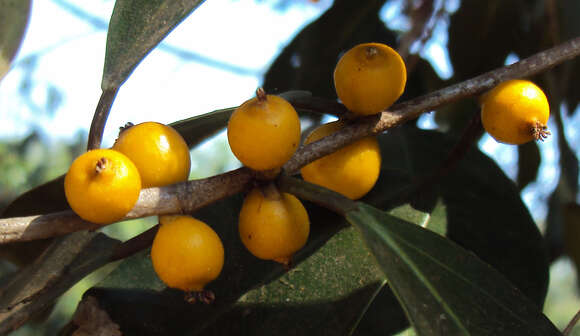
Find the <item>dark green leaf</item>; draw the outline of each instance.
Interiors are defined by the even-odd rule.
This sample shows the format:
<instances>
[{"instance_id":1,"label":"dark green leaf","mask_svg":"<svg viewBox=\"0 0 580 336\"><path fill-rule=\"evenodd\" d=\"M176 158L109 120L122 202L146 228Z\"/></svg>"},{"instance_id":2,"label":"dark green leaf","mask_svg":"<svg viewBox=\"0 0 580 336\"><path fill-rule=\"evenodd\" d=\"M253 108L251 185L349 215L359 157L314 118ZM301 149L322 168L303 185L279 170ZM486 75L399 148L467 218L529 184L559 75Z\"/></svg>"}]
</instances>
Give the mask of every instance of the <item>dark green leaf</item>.
<instances>
[{"instance_id":1,"label":"dark green leaf","mask_svg":"<svg viewBox=\"0 0 580 336\"><path fill-rule=\"evenodd\" d=\"M85 276L108 262L111 255L120 242L101 233L83 231L57 238L35 262L35 263L22 268L4 283L0 297L0 334L5 334L17 328L34 316L54 303L56 299Z\"/></svg>"},{"instance_id":2,"label":"dark green leaf","mask_svg":"<svg viewBox=\"0 0 580 336\"><path fill-rule=\"evenodd\" d=\"M10 67L11 62L19 48L21 44L26 27L29 19L31 3L31 0L0 0L0 81L8 71Z\"/></svg>"},{"instance_id":3,"label":"dark green leaf","mask_svg":"<svg viewBox=\"0 0 580 336\"><path fill-rule=\"evenodd\" d=\"M356 328L354 335L367 336L375 336L391 335L403 329L408 326L407 319L396 297L389 286L384 286L374 299ZM422 213L407 205L395 208L388 213L394 216L409 221L433 231L444 236L447 227L447 223L445 206L439 201L431 213L431 214Z\"/></svg>"},{"instance_id":4,"label":"dark green leaf","mask_svg":"<svg viewBox=\"0 0 580 336\"><path fill-rule=\"evenodd\" d=\"M178 0L174 1L152 0L116 0L109 26L103 77L101 86L103 90L113 89L120 87L143 58L176 26L201 4L204 0Z\"/></svg>"},{"instance_id":5,"label":"dark green leaf","mask_svg":"<svg viewBox=\"0 0 580 336\"><path fill-rule=\"evenodd\" d=\"M287 273L278 265L272 262L259 260L249 254L239 241L236 224L241 198L237 196L200 210L195 216L211 224L216 230L226 246L226 261L223 272L217 280L209 286L217 296L216 302L211 306L185 304L181 292L172 290L159 291L164 287L154 273L147 251L126 260L95 289L88 294L98 297L101 304L121 327L144 334L157 334L149 332L156 329L159 334L185 334L180 331L187 326L187 334L236 334L242 329L252 330L252 334L263 334L302 335L306 329L314 334L345 334L352 331L378 292L380 303L391 308L399 317L392 330L397 331L405 326L405 320L393 296L383 290L384 282L382 274L354 228L347 226L343 219L323 209L307 204L312 223L312 229L308 245L295 256L296 266ZM392 211L396 215L409 219L419 225L428 225L431 219L442 216L438 221L445 221L441 206L434 217L405 206ZM149 318L147 324L143 323L141 311L157 309L162 305L170 310L172 314L157 314ZM196 316L197 323L180 319L185 314ZM127 309L133 311L131 315L126 314Z\"/></svg>"},{"instance_id":6,"label":"dark green leaf","mask_svg":"<svg viewBox=\"0 0 580 336\"><path fill-rule=\"evenodd\" d=\"M34 188L20 195L17 199L13 201L2 211L1 216L5 218L21 216L27 216L62 211L70 208L68 205L64 192L64 175L61 175L60 177Z\"/></svg>"},{"instance_id":7,"label":"dark green leaf","mask_svg":"<svg viewBox=\"0 0 580 336\"><path fill-rule=\"evenodd\" d=\"M509 0L491 0L487 1L472 1L462 2L460 8L452 15L450 20L448 49L454 72L454 78L458 80L465 80L503 65L508 54L516 46L521 34L521 27L525 27L524 17L527 13L524 5L521 1Z\"/></svg>"},{"instance_id":8,"label":"dark green leaf","mask_svg":"<svg viewBox=\"0 0 580 336\"><path fill-rule=\"evenodd\" d=\"M560 169L560 175L557 187L549 198L548 203L548 212L546 220L546 230L545 235L550 254L550 262L559 257L563 253L564 241L563 233L564 227L564 209L568 204L576 201L576 195L578 194L579 168L579 162L574 151L570 146L563 132L564 127L561 115L556 115L556 122L558 126L558 139L560 159L559 161ZM555 113L562 113L558 111Z\"/></svg>"},{"instance_id":9,"label":"dark green leaf","mask_svg":"<svg viewBox=\"0 0 580 336\"><path fill-rule=\"evenodd\" d=\"M212 225L226 246L226 261L221 276L207 287L215 292L217 299L211 306L185 304L182 292L171 290L159 291L161 284L154 274L147 254L141 254L127 260L96 289L91 291L110 314L114 321L131 330L150 335L150 330L159 330L159 334L176 334L221 333L255 325L255 334L261 330L266 334L302 334L300 328L306 327L332 334L344 334L353 328L384 282L380 271L354 229L347 226L343 219L323 209L308 204L309 215L313 224L308 245L295 256L296 267L286 274L283 267L274 262L260 260L249 254L238 238L237 218L242 198L237 196L217 203L198 212L194 215ZM128 310L134 311L149 310L171 303L170 314L158 314L143 325L141 314L124 314ZM181 319L184 314L195 316L198 323L192 324L190 319ZM335 323L323 323L330 319Z\"/></svg>"},{"instance_id":10,"label":"dark green leaf","mask_svg":"<svg viewBox=\"0 0 580 336\"><path fill-rule=\"evenodd\" d=\"M579 279L578 274L580 274L580 205L576 203L569 203L564 206L563 213L563 238L564 242L563 250L569 257L574 264L578 280ZM577 280L577 286L580 285L580 281Z\"/></svg>"},{"instance_id":11,"label":"dark green leaf","mask_svg":"<svg viewBox=\"0 0 580 336\"><path fill-rule=\"evenodd\" d=\"M492 160L473 147L456 166L447 170L445 176L437 180L424 183L425 179L437 170L457 141L439 132L418 130L412 127L401 127L386 134L381 140L381 147L383 159L383 170L389 171L407 166L407 175L402 173L398 179L389 174L381 177L376 187L362 200L380 209L387 209L396 205L409 202L416 209L431 213L439 199L446 208L447 237L461 246L473 252L480 258L494 267L511 281L539 307L543 306L548 284L548 270L547 251L543 238L520 197L515 185Z\"/></svg>"},{"instance_id":12,"label":"dark green leaf","mask_svg":"<svg viewBox=\"0 0 580 336\"><path fill-rule=\"evenodd\" d=\"M205 334L237 334L242 327L251 330L253 335L302 335L306 333L313 335L345 335L353 330L364 313L366 308L384 284L382 276L368 251L362 243L358 234L352 227L339 232L315 253L287 273L276 279L246 292L233 306L229 312L221 317L204 331Z\"/></svg>"},{"instance_id":13,"label":"dark green leaf","mask_svg":"<svg viewBox=\"0 0 580 336\"><path fill-rule=\"evenodd\" d=\"M432 214L422 212L415 209L410 205L408 204L395 208L389 211L389 214L396 217L428 229L443 236L445 236L447 229L446 211L443 203L439 201L431 213Z\"/></svg>"},{"instance_id":14,"label":"dark green leaf","mask_svg":"<svg viewBox=\"0 0 580 336\"><path fill-rule=\"evenodd\" d=\"M310 91L316 96L334 99L336 94L331 84L333 71L338 60L337 55L359 43L374 41L379 41L394 46L396 42L396 36L392 31L388 30L377 14L386 1L382 0L367 0L363 2L357 1L334 1L332 6L322 15L303 29L284 49L270 67L264 78L264 88L268 92L302 89Z\"/></svg>"},{"instance_id":15,"label":"dark green leaf","mask_svg":"<svg viewBox=\"0 0 580 336\"><path fill-rule=\"evenodd\" d=\"M525 144L518 146L518 163L517 186L520 191L526 187L530 183L536 180L538 174L539 168L541 161L541 157L538 145L536 142L529 142Z\"/></svg>"},{"instance_id":16,"label":"dark green leaf","mask_svg":"<svg viewBox=\"0 0 580 336\"><path fill-rule=\"evenodd\" d=\"M99 285L100 286L112 289L124 289L131 290L146 289L156 291L160 291L166 288L165 286L154 272L152 263L150 257L150 250L146 250L127 258L106 277Z\"/></svg>"},{"instance_id":17,"label":"dark green leaf","mask_svg":"<svg viewBox=\"0 0 580 336\"><path fill-rule=\"evenodd\" d=\"M578 13L580 13L580 2L575 0L561 0L551 3L557 7L557 13L558 17L557 22L559 25L558 31L559 35L559 40L562 42L580 36L580 20L578 20ZM561 65L559 75L560 80L559 83L564 92L562 92L564 100L568 103L568 113L573 114L580 100L580 93L577 87L577 79L580 74L580 60L574 59Z\"/></svg>"},{"instance_id":18,"label":"dark green leaf","mask_svg":"<svg viewBox=\"0 0 580 336\"><path fill-rule=\"evenodd\" d=\"M215 111L175 122L170 124L175 129L180 133L190 148L205 140L223 129L227 124L229 118L235 109L234 107Z\"/></svg>"},{"instance_id":19,"label":"dark green leaf","mask_svg":"<svg viewBox=\"0 0 580 336\"><path fill-rule=\"evenodd\" d=\"M449 104L439 109L435 112L435 122L437 123L438 129L450 135L460 137L473 119L474 113L480 113L480 107L475 99L465 99L453 104Z\"/></svg>"},{"instance_id":20,"label":"dark green leaf","mask_svg":"<svg viewBox=\"0 0 580 336\"><path fill-rule=\"evenodd\" d=\"M346 219L361 231L365 241L376 257L392 288L401 302L412 325L422 335L561 335L558 331L536 306L493 268L459 246L436 234L361 203L358 209L347 213Z\"/></svg>"},{"instance_id":21,"label":"dark green leaf","mask_svg":"<svg viewBox=\"0 0 580 336\"><path fill-rule=\"evenodd\" d=\"M358 287L341 287L339 282L359 274L345 265L345 260L356 259L348 250L356 251L361 238L348 233L341 218L310 204L308 210L312 220L312 232L308 246L297 255L297 261L304 260L288 275L284 275L284 270L273 263L258 260L247 253L239 241L236 226L241 197L237 196L203 209L195 215L211 224L219 234L227 247L225 272L209 288L214 290L219 300L210 307L184 304L181 292L171 290L158 292L159 282L155 281L145 255L135 259L136 266L128 265L124 274L112 275L115 285L93 290L119 324L144 332L157 329L159 334L179 331L166 329L168 324L179 328L192 322L182 316L196 316L202 321L208 321L201 327L209 333L229 327L251 329L262 321L279 325L291 324L302 325L302 313L295 316L299 293L293 293L299 283L310 281L315 291L322 288L322 279L316 279L319 270L335 268L336 278L324 279L329 289L341 290L341 293L318 293L320 301L313 305L305 304L307 311L320 311L319 315L311 313L308 325L316 330L344 330L358 319L347 306L363 307L365 302L371 304L360 322L358 335L379 335L390 334L406 327L405 317L389 288L384 285L375 297L378 281L364 282ZM447 232L451 239L476 253L503 273L539 306L543 303L547 284L547 266L541 237L518 195L514 185L488 157L473 149L451 175L419 194L412 194L400 203L410 202L411 206L407 205L394 209L392 213L441 233ZM403 127L383 136L380 141L384 159L380 181L364 200L384 209L395 207L397 197L414 188L414 182L436 168L454 142L443 134L416 130ZM318 318L327 319L333 314L341 315L341 320L350 321L334 328L315 323ZM294 299L286 305L274 300L273 292ZM144 325L135 316L148 316L151 323ZM265 302L259 303L255 297L263 289ZM147 289L135 288L134 281L143 281ZM127 307L143 312L126 316ZM329 311L332 302L345 309ZM124 279L132 273L136 273L127 284ZM415 209L420 209L426 214L418 215ZM354 292L348 294L344 288L351 288ZM329 250L325 244L338 247ZM312 302L304 297L300 297L305 302ZM152 310L165 313L147 313ZM242 324L246 317L249 324ZM284 283L293 284L294 289Z\"/></svg>"}]
</instances>

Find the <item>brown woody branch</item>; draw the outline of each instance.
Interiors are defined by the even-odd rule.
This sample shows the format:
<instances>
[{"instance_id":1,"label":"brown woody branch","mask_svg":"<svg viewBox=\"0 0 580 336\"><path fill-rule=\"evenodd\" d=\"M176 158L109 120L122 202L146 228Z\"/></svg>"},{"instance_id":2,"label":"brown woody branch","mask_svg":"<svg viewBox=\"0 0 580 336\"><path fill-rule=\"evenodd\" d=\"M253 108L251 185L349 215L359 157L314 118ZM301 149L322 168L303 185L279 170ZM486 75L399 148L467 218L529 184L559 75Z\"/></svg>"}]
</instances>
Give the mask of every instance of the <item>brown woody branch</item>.
<instances>
[{"instance_id":1,"label":"brown woody branch","mask_svg":"<svg viewBox=\"0 0 580 336\"><path fill-rule=\"evenodd\" d=\"M100 147L105 126L114 100L118 91L118 87L113 89L108 89L103 91L100 98L92 120L89 132L87 146L87 150L96 149Z\"/></svg>"},{"instance_id":2,"label":"brown woody branch","mask_svg":"<svg viewBox=\"0 0 580 336\"><path fill-rule=\"evenodd\" d=\"M580 55L580 37L579 37L515 63L495 70L471 79L396 105L376 116L360 119L334 134L300 148L291 160L283 168L288 175L296 174L301 167L350 143L365 136L376 135L442 106L464 98L481 94L501 82L509 79L529 77ZM183 213L190 213L214 202L242 191L250 187L253 179L253 172L245 167L205 179L190 181L159 188L151 188L142 190L139 200L132 211L125 218L130 219L162 214ZM71 212L61 212L46 215L0 219L0 243L41 239L60 235L71 232L96 228L97 226L82 220ZM318 110L321 106L320 99L316 97L316 106L312 110ZM336 106L335 102L329 102L330 106Z\"/></svg>"}]
</instances>

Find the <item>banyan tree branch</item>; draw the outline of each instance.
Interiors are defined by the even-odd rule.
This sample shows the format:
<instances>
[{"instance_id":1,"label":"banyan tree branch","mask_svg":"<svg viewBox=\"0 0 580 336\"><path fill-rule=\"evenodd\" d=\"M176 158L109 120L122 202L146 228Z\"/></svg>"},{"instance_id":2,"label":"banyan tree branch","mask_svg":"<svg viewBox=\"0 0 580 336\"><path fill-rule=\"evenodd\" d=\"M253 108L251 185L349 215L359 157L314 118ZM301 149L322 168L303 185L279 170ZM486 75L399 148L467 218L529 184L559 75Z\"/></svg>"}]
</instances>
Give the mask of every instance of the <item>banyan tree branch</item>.
<instances>
[{"instance_id":1,"label":"banyan tree branch","mask_svg":"<svg viewBox=\"0 0 580 336\"><path fill-rule=\"evenodd\" d=\"M580 53L580 37L579 37L515 63L489 72L471 79L396 105L376 116L363 118L350 124L336 133L300 148L297 152L283 168L284 172L289 175L296 174L301 167L350 143L366 136L379 134L386 130L400 125L425 113L463 98L479 95L505 80L532 76L570 59L577 57ZM245 190L251 186L255 174L245 167L205 179L189 181L159 188L142 189L139 199L134 207L125 219L130 219L163 214L189 213L227 197ZM77 231L96 229L97 225L84 221L69 211L35 216L0 219L0 243L35 240L51 237ZM320 106L319 98L315 98L317 103L315 109Z\"/></svg>"}]
</instances>

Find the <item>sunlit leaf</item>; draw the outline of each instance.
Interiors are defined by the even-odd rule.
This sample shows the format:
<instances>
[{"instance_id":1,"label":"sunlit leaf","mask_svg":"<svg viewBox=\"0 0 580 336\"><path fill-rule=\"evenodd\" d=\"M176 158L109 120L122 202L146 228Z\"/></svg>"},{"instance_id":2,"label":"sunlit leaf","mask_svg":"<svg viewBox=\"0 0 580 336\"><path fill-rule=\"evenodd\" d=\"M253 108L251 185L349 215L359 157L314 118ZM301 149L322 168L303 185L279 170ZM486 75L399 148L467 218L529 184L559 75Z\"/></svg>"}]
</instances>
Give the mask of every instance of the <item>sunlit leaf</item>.
<instances>
[{"instance_id":1,"label":"sunlit leaf","mask_svg":"<svg viewBox=\"0 0 580 336\"><path fill-rule=\"evenodd\" d=\"M146 55L175 27L201 4L205 0L177 0L173 1L155 0L116 0L109 26L103 76L101 87L106 90L120 87Z\"/></svg>"},{"instance_id":2,"label":"sunlit leaf","mask_svg":"<svg viewBox=\"0 0 580 336\"><path fill-rule=\"evenodd\" d=\"M26 27L29 19L31 3L31 0L0 0L0 81L8 71L10 67L11 62L15 55L21 44Z\"/></svg>"}]
</instances>

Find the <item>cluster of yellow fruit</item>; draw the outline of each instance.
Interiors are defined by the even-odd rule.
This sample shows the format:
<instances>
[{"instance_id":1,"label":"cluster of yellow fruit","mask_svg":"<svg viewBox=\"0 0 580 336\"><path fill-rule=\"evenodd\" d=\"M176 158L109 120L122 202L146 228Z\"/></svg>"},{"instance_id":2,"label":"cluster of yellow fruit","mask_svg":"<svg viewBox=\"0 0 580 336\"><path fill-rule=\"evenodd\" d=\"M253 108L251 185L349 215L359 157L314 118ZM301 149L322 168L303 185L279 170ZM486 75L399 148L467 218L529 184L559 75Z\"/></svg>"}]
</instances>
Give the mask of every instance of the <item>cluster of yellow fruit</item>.
<instances>
[{"instance_id":1,"label":"cluster of yellow fruit","mask_svg":"<svg viewBox=\"0 0 580 336\"><path fill-rule=\"evenodd\" d=\"M407 75L404 62L398 53L387 45L376 43L364 43L353 47L342 56L336 66L334 73L334 83L338 97L347 108L356 116L366 116L379 113L392 105L402 94L405 88ZM354 142L343 148L329 155L304 166L301 170L302 177L307 181L320 185L340 193L354 200L362 197L372 189L380 175L381 158L380 149L376 137L370 136ZM321 126L313 131L306 139L305 144L313 142L338 131L348 124L346 120L339 120Z\"/></svg>"},{"instance_id":2,"label":"cluster of yellow fruit","mask_svg":"<svg viewBox=\"0 0 580 336\"><path fill-rule=\"evenodd\" d=\"M270 172L273 177L293 155L299 146L301 134L300 119L292 105L280 97L266 94L263 89L257 89L256 97L247 101L234 111L228 123L228 140L233 153L244 165L256 171ZM239 218L239 235L248 250L258 258L276 261L287 265L293 254L304 246L308 238L310 225L308 216L302 203L295 196L278 191L272 183L264 187L257 187L248 194L244 200ZM354 47L343 55L336 66L334 79L337 95L349 110L360 116L375 114L389 107L403 92L406 81L406 70L403 60L394 50L384 44L366 43ZM358 199L370 191L376 182L380 172L381 158L378 142L375 137L367 137L353 143L302 168L301 173L305 180L338 192L352 199ZM320 126L305 139L305 145L341 130L348 123L344 119Z\"/></svg>"},{"instance_id":3,"label":"cluster of yellow fruit","mask_svg":"<svg viewBox=\"0 0 580 336\"><path fill-rule=\"evenodd\" d=\"M187 180L190 169L189 148L184 140L173 128L154 122L145 122L122 130L112 149L99 149L88 151L74 161L65 177L65 194L70 206L82 219L105 225L120 220L130 211L138 200L141 188L158 187ZM263 89L258 89L255 97L245 102L234 111L228 123L227 134L232 153L246 166L274 179L281 168L295 153L300 143L301 132L300 119L292 105L280 97L266 94ZM155 272L168 286L186 291L200 291L220 274L224 261L224 248L218 235L206 224L189 216L159 216L160 226L153 243L151 255ZM272 182L265 181L246 195L239 216L238 228L241 241L252 254L259 258L288 265L293 255L305 245L309 236L310 224L307 212L301 202L293 195L281 192ZM334 71L334 83L339 100L357 117L379 113L393 104L403 93L406 82L406 66L397 52L384 44L366 43L355 46L341 57ZM542 91L530 81L515 80L502 83L482 97L482 121L485 128L498 141L517 144L547 137L546 124L549 114L548 102ZM302 168L301 173L305 180L325 187L353 199L361 198L373 188L380 174L381 156L377 138L371 136L359 140ZM337 132L348 124L349 120L339 120L318 127L305 139L305 145Z\"/></svg>"},{"instance_id":4,"label":"cluster of yellow fruit","mask_svg":"<svg viewBox=\"0 0 580 336\"><path fill-rule=\"evenodd\" d=\"M138 199L141 188L157 187L186 180L189 174L190 166L189 149L180 134L172 128L156 122L146 122L136 125L129 124L122 128L119 136L112 149L99 149L91 150L78 157L72 164L65 177L65 194L71 208L83 219L100 224L108 224L122 219L133 207Z\"/></svg>"},{"instance_id":5,"label":"cluster of yellow fruit","mask_svg":"<svg viewBox=\"0 0 580 336\"><path fill-rule=\"evenodd\" d=\"M263 89L258 89L255 97L245 102L235 110L229 120L227 130L228 140L233 153L246 166L257 171L277 171L288 161L295 152L300 142L301 129L299 117L293 106L281 97L266 94ZM245 198L240 212L238 230L242 242L251 253L260 259L273 260L287 265L294 253L304 246L308 238L310 226L309 218L303 205L295 196L279 191L274 184L266 183L266 185L252 189Z\"/></svg>"},{"instance_id":6,"label":"cluster of yellow fruit","mask_svg":"<svg viewBox=\"0 0 580 336\"><path fill-rule=\"evenodd\" d=\"M138 199L141 188L159 187L187 180L191 164L188 146L179 133L169 126L154 122L146 122L136 125L128 125L122 129L112 149L98 149L89 151L77 158L71 166L65 177L65 192L69 205L81 218L95 223L106 224L120 220L132 209ZM152 245L151 256L154 268L161 280L169 286L187 291L200 291L209 282L218 277L223 266L224 258L224 249L220 239L213 229L206 224L190 216L159 216L160 227Z\"/></svg>"}]
</instances>

